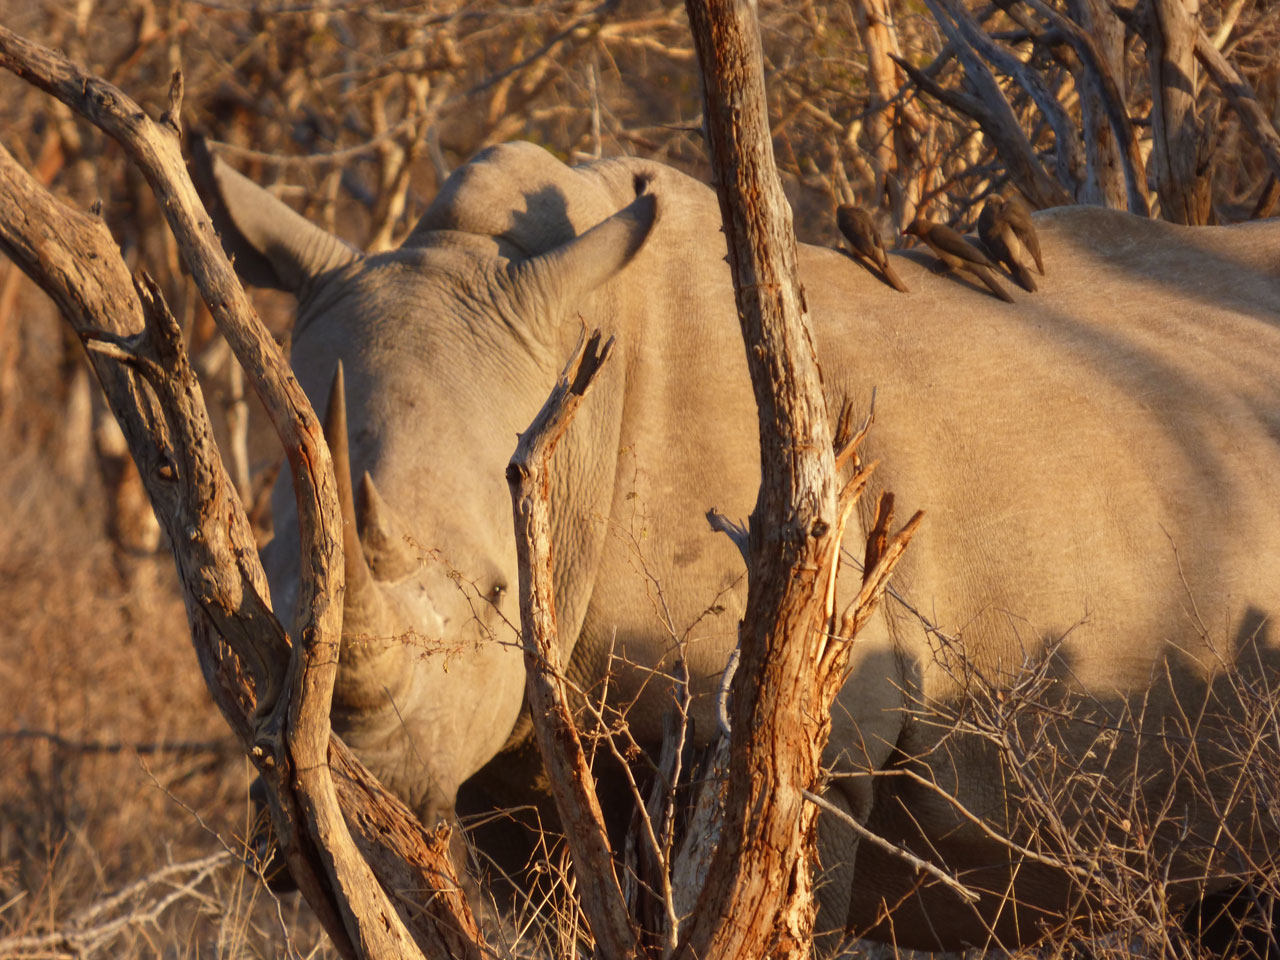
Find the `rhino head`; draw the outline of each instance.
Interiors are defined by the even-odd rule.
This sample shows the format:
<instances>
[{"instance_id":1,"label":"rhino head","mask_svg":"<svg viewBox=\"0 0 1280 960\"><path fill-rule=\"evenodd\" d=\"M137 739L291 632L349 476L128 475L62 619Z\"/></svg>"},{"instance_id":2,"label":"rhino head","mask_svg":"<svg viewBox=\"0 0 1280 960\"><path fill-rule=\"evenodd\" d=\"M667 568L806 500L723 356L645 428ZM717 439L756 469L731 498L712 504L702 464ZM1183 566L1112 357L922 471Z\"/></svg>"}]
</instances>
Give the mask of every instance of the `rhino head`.
<instances>
[{"instance_id":1,"label":"rhino head","mask_svg":"<svg viewBox=\"0 0 1280 960\"><path fill-rule=\"evenodd\" d=\"M638 182L633 202L585 231L549 228L536 216L537 230L488 228L454 222L457 194L470 188L451 179L418 228L398 250L367 256L303 218L216 158L204 176L216 225L245 282L293 293L298 301L291 360L296 374L316 409L327 405L326 434L333 452L343 504L346 588L340 665L333 706L333 727L385 784L429 822L450 813L458 786L506 746L523 705L524 667L518 640L517 574L511 506L503 472L517 438L544 400L581 327L580 312L598 319L608 303L607 286L644 244L656 217L656 201ZM557 595L564 641L570 645L592 582L590 518L608 515L613 414L584 412L585 419L558 458L571 464L556 482L557 495L582 498L556 510ZM276 534L263 555L276 612L287 622L295 602L299 564L296 511L289 477L282 477L272 495ZM556 194L545 190L515 207L552 203ZM473 163L464 178L486 169ZM501 187L519 201L517 187Z\"/></svg>"}]
</instances>

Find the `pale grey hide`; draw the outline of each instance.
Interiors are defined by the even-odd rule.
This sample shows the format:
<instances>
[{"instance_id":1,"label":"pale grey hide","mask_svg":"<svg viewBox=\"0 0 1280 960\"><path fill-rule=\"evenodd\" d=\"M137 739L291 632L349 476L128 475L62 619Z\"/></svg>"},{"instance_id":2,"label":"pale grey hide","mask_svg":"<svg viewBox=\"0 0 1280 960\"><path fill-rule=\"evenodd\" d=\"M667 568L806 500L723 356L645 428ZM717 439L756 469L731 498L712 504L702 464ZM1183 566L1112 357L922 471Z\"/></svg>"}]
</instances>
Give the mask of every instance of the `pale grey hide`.
<instances>
[{"instance_id":1,"label":"pale grey hide","mask_svg":"<svg viewBox=\"0 0 1280 960\"><path fill-rule=\"evenodd\" d=\"M1036 216L1048 270L1039 292L1006 305L963 279L930 275L920 254L894 261L912 294L898 295L840 252L801 245L800 263L831 411L848 398L863 413L877 390L876 419L862 456L882 460L874 487L895 492L900 518L922 507L928 514L895 580L897 593L857 641L853 672L837 704L829 758L839 774L827 796L889 839L950 868L986 895L975 912L940 885L918 885L911 868L823 817L821 921L922 947L1035 940L1067 911L1088 916L1055 869L997 842L968 815L1026 841L1018 799L994 750L916 719L919 703L955 706L967 681L955 651L997 685L1060 639L1046 696L1089 716L1058 731L1063 754L1157 799L1178 798L1176 817L1147 842L1184 837L1169 869L1194 887L1206 849L1218 820L1208 801L1168 773L1178 700L1203 713L1208 688L1230 709L1221 681L1233 663L1275 665L1270 619L1280 599L1280 222L1191 230L1094 208L1060 208ZM514 631L517 572L505 464L586 324L618 337L616 353L554 460L555 558L559 621L575 683L597 689L614 654L613 702L628 702L635 735L655 742L668 689L648 672L672 664L681 644L699 692L712 689L732 644L745 593L744 566L727 538L707 529L706 509L747 517L759 478L756 420L715 196L707 187L657 163L624 158L571 169L529 143L490 148L456 172L400 249L366 257L304 221L224 166L219 173L230 239L247 280L297 293L292 363L311 401L322 410L338 360L345 365L353 476L372 478L361 534L375 577L374 597L347 617L333 725L377 775L427 818L448 812L460 785L519 738L524 673ZM298 568L294 500L286 477L275 490L276 538L265 556L276 608L289 616ZM849 545L858 560L875 493L865 500ZM709 696L696 709L697 733L713 729Z\"/></svg>"}]
</instances>

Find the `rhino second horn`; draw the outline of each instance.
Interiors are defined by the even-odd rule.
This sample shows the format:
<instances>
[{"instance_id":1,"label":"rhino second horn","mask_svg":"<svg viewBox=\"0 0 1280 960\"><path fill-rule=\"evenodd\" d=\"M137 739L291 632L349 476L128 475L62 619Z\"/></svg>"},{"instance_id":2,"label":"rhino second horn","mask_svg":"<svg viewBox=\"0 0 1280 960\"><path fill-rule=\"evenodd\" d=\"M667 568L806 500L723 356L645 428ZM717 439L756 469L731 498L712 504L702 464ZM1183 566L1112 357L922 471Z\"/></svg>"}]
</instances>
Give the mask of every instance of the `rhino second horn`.
<instances>
[{"instance_id":1,"label":"rhino second horn","mask_svg":"<svg viewBox=\"0 0 1280 960\"><path fill-rule=\"evenodd\" d=\"M347 426L343 367L339 360L332 383L324 423L324 435L331 452L343 523L343 546L346 581L343 628L344 635L359 632L375 633L383 607L378 589L360 543L354 501Z\"/></svg>"},{"instance_id":2,"label":"rhino second horn","mask_svg":"<svg viewBox=\"0 0 1280 960\"><path fill-rule=\"evenodd\" d=\"M418 553L410 544L405 535L405 527L378 492L369 473L364 472L357 492L356 513L364 557L376 579L382 581L398 581L416 572L421 565Z\"/></svg>"}]
</instances>

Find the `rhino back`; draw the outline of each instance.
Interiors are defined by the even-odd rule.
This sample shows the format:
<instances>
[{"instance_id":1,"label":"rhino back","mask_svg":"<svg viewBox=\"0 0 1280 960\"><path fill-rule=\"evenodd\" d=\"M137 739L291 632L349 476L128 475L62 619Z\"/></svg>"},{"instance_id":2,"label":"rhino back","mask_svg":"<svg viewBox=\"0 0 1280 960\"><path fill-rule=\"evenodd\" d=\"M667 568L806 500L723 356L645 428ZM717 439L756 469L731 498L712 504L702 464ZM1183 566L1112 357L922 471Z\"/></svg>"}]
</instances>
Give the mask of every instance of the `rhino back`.
<instances>
[{"instance_id":1,"label":"rhino back","mask_svg":"<svg viewBox=\"0 0 1280 960\"><path fill-rule=\"evenodd\" d=\"M1176 636L1187 650L1203 647L1202 628L1226 643L1255 610L1276 607L1280 510L1270 490L1280 464L1280 322L1279 223L1249 228L1181 228L1093 208L1070 208L1041 215L1036 222L1052 269L1040 292L1011 307L906 263L900 272L914 292L861 298L844 281L851 272L834 253L810 251L808 291L828 378L864 395L878 388L877 417L867 454L885 459L879 482L896 493L902 511L922 507L930 513L903 570L919 609L932 610L948 630L974 635L985 658L1015 664L1036 639L1072 631L1082 686L1146 685L1152 664ZM1188 613L1195 605L1205 626Z\"/></svg>"},{"instance_id":2,"label":"rhino back","mask_svg":"<svg viewBox=\"0 0 1280 960\"><path fill-rule=\"evenodd\" d=\"M878 488L894 491L900 517L922 507L927 517L895 575L895 594L883 606L902 666L905 709L927 703L954 712L978 677L1000 686L1041 662L1054 685L1038 694L1039 709L1074 714L1041 730L1083 771L1135 792L1142 810L1177 809L1147 841L1179 850L1179 835L1213 835L1222 810L1203 790L1229 795L1239 762L1224 731L1246 714L1241 687L1227 668L1272 684L1280 662L1270 621L1280 603L1280 514L1273 488L1280 466L1280 273L1280 222L1243 228L1179 228L1094 209L1073 207L1036 218L1048 270L1039 293L1008 307L958 281L928 275L924 256L903 256L898 270L912 294L866 287L860 270L835 253L809 249L801 258L826 380L862 398L877 388L877 413L864 456L883 460L863 520ZM867 825L963 869L977 886L1009 890L1029 905L1066 904L1071 884L1032 863L1012 876L1001 866L1006 853L957 813L953 801L1024 838L1035 815L1011 800L1008 773L987 742L904 717L894 748L900 764L913 757L940 791L883 780ZM917 889L901 863L860 847L848 915L873 933L878 906ZM896 931L946 930L949 941L984 939L989 932L949 895L924 891L895 916ZM998 935L1015 940L1035 916L1002 913L993 900ZM1174 776L1193 734L1207 779ZM1196 877L1203 868L1185 848L1169 862L1172 877ZM839 698L852 711L869 693L856 673ZM1033 727L1045 714L1033 709L1020 716ZM934 947L930 933L914 945Z\"/></svg>"}]
</instances>

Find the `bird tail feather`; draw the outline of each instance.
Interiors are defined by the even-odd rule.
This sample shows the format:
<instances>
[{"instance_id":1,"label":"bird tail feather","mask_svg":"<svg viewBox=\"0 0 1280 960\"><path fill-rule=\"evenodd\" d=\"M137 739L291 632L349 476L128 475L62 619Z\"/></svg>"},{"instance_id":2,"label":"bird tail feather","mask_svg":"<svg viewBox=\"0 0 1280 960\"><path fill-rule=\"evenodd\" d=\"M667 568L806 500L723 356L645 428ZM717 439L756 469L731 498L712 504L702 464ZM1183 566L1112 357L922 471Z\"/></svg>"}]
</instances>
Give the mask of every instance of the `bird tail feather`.
<instances>
[{"instance_id":1,"label":"bird tail feather","mask_svg":"<svg viewBox=\"0 0 1280 960\"><path fill-rule=\"evenodd\" d=\"M986 267L976 266L973 271L991 291L995 295L1006 302L1011 303L1015 302L1011 295L998 283Z\"/></svg>"},{"instance_id":2,"label":"bird tail feather","mask_svg":"<svg viewBox=\"0 0 1280 960\"><path fill-rule=\"evenodd\" d=\"M910 291L897 275L890 264L886 261L881 270L885 280L896 290L902 293L909 293Z\"/></svg>"}]
</instances>

